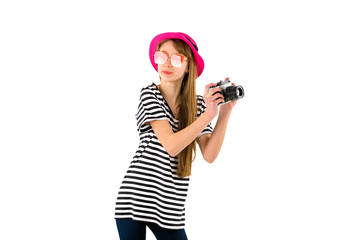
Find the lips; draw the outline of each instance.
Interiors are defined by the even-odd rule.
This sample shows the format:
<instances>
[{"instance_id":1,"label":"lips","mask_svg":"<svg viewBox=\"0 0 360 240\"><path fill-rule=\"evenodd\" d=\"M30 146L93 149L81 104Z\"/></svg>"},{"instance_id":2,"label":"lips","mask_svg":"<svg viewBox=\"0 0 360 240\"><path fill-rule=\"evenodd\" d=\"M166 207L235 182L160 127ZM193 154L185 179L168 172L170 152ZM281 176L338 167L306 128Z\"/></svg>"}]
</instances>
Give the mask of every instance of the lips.
<instances>
[{"instance_id":1,"label":"lips","mask_svg":"<svg viewBox=\"0 0 360 240\"><path fill-rule=\"evenodd\" d=\"M173 73L168 71L167 71L163 71L161 72L165 75L169 75Z\"/></svg>"}]
</instances>

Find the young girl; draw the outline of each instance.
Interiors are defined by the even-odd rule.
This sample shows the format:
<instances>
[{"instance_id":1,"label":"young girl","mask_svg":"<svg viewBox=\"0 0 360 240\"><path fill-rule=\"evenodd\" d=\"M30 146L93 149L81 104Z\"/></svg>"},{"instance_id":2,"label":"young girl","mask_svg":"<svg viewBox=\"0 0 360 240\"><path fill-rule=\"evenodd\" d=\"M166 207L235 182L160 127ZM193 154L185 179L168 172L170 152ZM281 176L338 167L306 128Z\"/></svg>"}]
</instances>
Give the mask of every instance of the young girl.
<instances>
[{"instance_id":1,"label":"young girl","mask_svg":"<svg viewBox=\"0 0 360 240\"><path fill-rule=\"evenodd\" d=\"M205 88L203 97L196 95L196 80L204 70L204 62L198 52L198 48L194 40L189 36L183 33L169 33L159 34L151 41L149 53L152 65L159 74L160 85L152 84L141 90L138 111L136 115L138 131L140 136L140 144L120 187L116 203L115 217L119 234L121 240L136 239L145 239L145 230L147 225L158 239L187 239L184 228L185 222L185 204L191 171L191 164L195 157L196 143L199 145L203 158L211 164L217 157L223 142L227 125L232 109L236 105L236 100L217 107L224 99L218 88L209 89L216 83L208 84ZM219 116L214 130L210 123L215 116Z\"/></svg>"}]
</instances>

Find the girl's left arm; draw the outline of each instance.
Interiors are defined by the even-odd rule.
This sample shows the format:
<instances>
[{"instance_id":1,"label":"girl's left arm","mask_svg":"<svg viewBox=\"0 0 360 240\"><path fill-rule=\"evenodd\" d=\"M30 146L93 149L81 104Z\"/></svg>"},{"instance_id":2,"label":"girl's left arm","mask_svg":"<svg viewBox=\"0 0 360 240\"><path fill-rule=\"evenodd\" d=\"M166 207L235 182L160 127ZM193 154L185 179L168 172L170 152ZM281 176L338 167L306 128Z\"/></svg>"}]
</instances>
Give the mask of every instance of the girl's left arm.
<instances>
[{"instance_id":1,"label":"girl's left arm","mask_svg":"<svg viewBox=\"0 0 360 240\"><path fill-rule=\"evenodd\" d=\"M206 134L199 137L197 141L204 159L210 163L214 162L218 155L222 146L224 139L227 127L228 122L231 114L232 109L235 105L237 101L234 101L220 106L220 110L216 124L212 134Z\"/></svg>"}]
</instances>

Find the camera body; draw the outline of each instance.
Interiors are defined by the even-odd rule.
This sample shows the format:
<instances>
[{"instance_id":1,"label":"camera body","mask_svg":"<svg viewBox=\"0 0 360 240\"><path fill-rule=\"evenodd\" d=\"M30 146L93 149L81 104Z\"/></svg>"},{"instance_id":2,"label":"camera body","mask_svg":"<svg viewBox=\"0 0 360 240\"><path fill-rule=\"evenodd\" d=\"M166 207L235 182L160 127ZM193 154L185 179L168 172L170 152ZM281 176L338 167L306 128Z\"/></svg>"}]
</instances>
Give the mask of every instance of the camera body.
<instances>
[{"instance_id":1,"label":"camera body","mask_svg":"<svg viewBox=\"0 0 360 240\"><path fill-rule=\"evenodd\" d=\"M228 102L237 100L243 98L244 94L244 90L242 86L239 85L235 86L232 85L230 80L226 80L222 81L219 81L216 86L214 86L210 87L210 90L216 87L219 87L221 90L220 94L221 93L224 97L224 102L219 104L220 105L228 103Z\"/></svg>"}]
</instances>

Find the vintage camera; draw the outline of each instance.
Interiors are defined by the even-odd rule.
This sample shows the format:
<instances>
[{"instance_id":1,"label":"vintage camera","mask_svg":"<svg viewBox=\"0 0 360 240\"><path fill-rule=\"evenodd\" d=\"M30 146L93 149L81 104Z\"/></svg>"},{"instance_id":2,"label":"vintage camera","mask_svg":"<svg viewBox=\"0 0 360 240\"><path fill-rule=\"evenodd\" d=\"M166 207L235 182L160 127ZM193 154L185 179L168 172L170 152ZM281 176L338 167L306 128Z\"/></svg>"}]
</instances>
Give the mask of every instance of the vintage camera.
<instances>
[{"instance_id":1,"label":"vintage camera","mask_svg":"<svg viewBox=\"0 0 360 240\"><path fill-rule=\"evenodd\" d=\"M244 90L242 86L238 85L237 86L233 86L230 81L231 80L225 80L217 83L217 85L215 86L210 87L210 91L212 88L219 87L221 90L220 94L221 93L224 97L224 102L219 104L220 105L227 103L231 101L237 100L244 97Z\"/></svg>"}]
</instances>

